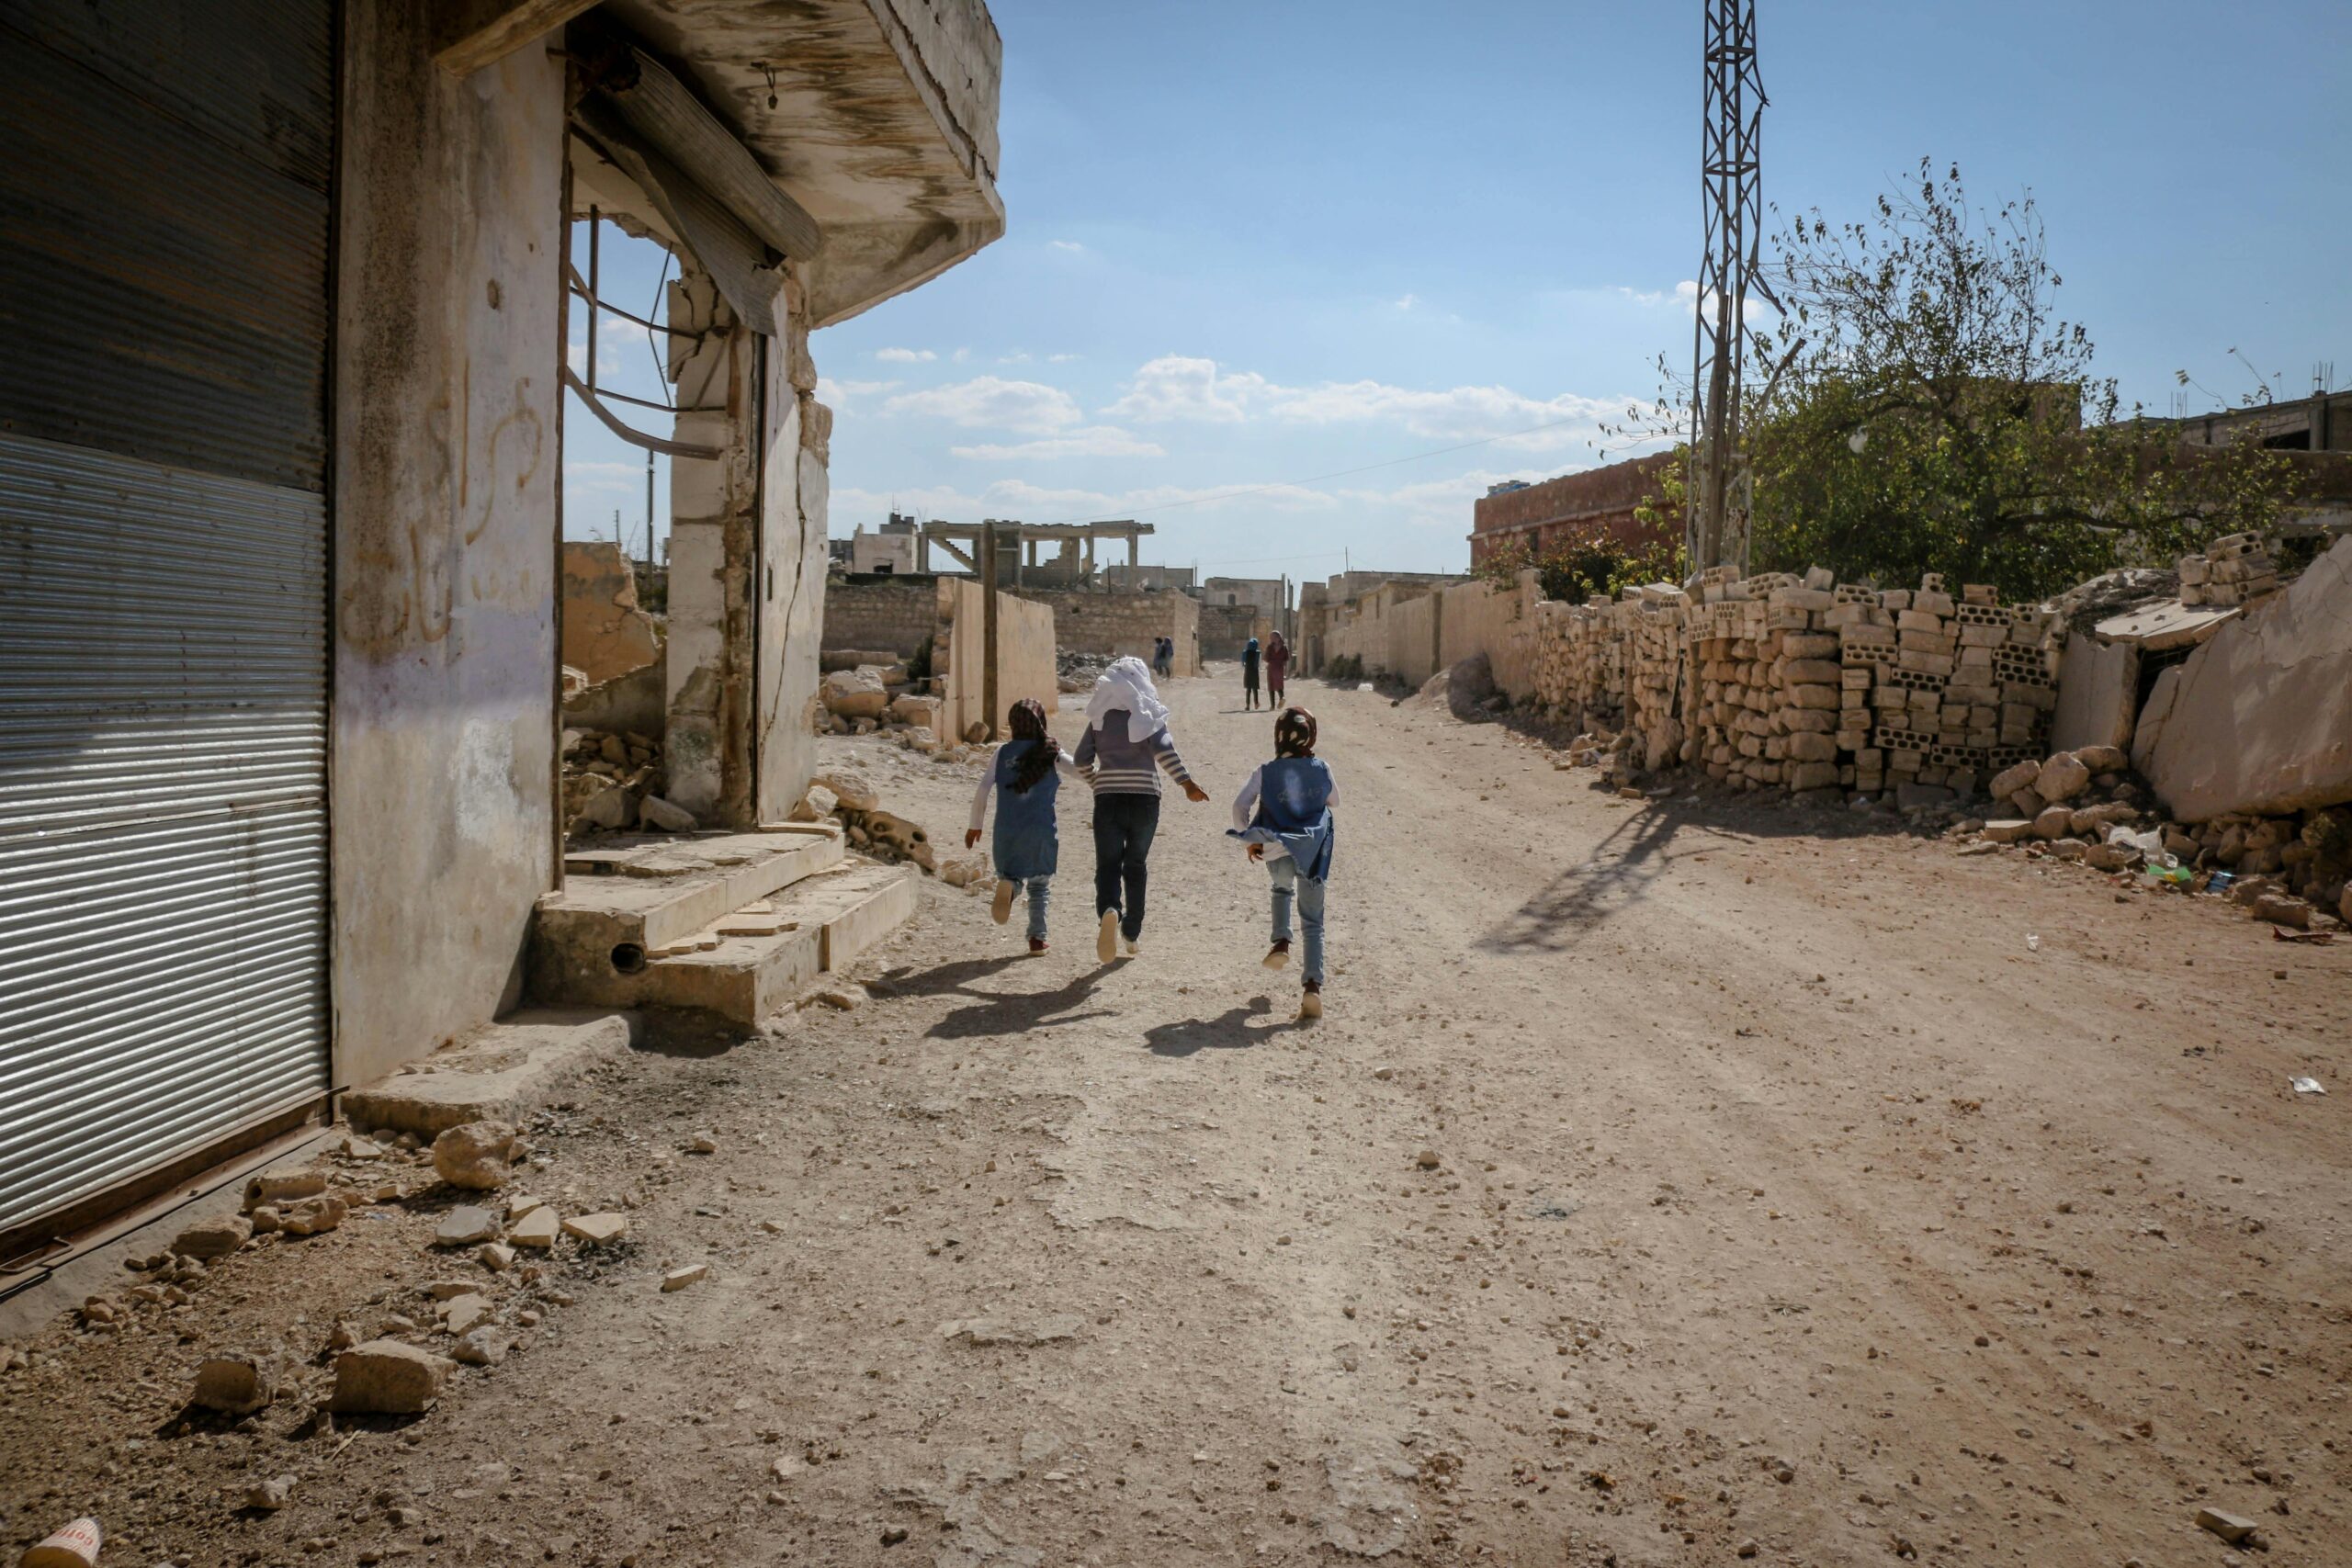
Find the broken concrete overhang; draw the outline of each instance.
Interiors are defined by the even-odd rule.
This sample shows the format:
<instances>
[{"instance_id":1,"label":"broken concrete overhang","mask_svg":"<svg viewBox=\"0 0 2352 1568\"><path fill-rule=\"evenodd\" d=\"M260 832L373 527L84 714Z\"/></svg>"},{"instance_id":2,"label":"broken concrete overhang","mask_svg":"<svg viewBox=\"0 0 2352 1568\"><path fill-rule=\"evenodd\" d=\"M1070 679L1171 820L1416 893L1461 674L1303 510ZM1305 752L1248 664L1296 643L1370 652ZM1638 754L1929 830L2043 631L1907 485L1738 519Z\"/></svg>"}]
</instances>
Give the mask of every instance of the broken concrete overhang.
<instances>
[{"instance_id":1,"label":"broken concrete overhang","mask_svg":"<svg viewBox=\"0 0 2352 1568\"><path fill-rule=\"evenodd\" d=\"M1002 235L1006 221L995 186L1001 41L982 0L752 0L721 6L700 0L608 0L602 12L662 59L823 231L820 254L793 268L808 291L810 326L831 325L925 281Z\"/></svg>"}]
</instances>

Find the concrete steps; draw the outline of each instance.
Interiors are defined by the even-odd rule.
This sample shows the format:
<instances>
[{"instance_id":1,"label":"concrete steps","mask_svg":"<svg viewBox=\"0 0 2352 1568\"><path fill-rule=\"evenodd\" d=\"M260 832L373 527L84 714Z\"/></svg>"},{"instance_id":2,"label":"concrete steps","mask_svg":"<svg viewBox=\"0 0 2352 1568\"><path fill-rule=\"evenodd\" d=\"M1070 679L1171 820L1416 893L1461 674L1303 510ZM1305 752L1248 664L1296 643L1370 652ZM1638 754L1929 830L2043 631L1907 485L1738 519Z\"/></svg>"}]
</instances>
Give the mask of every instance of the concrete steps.
<instances>
[{"instance_id":1,"label":"concrete steps","mask_svg":"<svg viewBox=\"0 0 2352 1568\"><path fill-rule=\"evenodd\" d=\"M354 1127L411 1133L428 1140L450 1127L480 1120L514 1121L574 1089L594 1065L626 1055L641 1034L640 1020L627 1011L576 1010L525 1010L477 1031L448 1047L379 1081L346 1091L340 1100L341 1113Z\"/></svg>"},{"instance_id":2,"label":"concrete steps","mask_svg":"<svg viewBox=\"0 0 2352 1568\"><path fill-rule=\"evenodd\" d=\"M527 983L538 1003L690 1010L749 1028L793 1004L823 975L841 968L902 922L914 908L916 874L906 868L847 861L835 829L813 828L804 831L720 835L636 844L568 857L566 886L540 901L531 945Z\"/></svg>"}]
</instances>

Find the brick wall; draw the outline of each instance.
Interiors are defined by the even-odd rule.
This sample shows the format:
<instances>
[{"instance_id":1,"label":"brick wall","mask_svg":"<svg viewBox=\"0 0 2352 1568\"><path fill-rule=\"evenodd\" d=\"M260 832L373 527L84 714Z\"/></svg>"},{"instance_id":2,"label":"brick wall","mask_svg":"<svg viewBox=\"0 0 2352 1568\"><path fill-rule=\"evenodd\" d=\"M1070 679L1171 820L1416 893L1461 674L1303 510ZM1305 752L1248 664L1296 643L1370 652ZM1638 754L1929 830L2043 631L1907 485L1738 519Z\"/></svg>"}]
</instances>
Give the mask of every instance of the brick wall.
<instances>
[{"instance_id":1,"label":"brick wall","mask_svg":"<svg viewBox=\"0 0 2352 1568\"><path fill-rule=\"evenodd\" d=\"M1478 499L1474 507L1472 564L1480 565L1505 542L1522 542L1540 551L1574 542L1605 540L1634 548L1678 536L1679 525L1645 526L1634 516L1634 508L1659 489L1663 471L1672 461L1672 453L1658 453L1561 477L1521 490Z\"/></svg>"},{"instance_id":2,"label":"brick wall","mask_svg":"<svg viewBox=\"0 0 2352 1568\"><path fill-rule=\"evenodd\" d=\"M828 649L888 650L901 657L910 657L934 632L938 613L937 590L930 579L911 579L906 581L852 584L829 583L825 597L821 649Z\"/></svg>"}]
</instances>

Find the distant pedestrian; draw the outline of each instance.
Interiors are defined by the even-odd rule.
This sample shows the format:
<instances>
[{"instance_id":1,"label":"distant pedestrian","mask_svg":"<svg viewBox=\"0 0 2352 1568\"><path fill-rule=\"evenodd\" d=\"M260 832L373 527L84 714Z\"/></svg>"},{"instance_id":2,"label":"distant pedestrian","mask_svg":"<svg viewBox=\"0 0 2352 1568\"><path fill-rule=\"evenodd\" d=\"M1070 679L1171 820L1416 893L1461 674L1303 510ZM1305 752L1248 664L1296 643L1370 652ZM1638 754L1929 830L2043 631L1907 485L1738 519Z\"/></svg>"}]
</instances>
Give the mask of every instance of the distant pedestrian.
<instances>
[{"instance_id":1,"label":"distant pedestrian","mask_svg":"<svg viewBox=\"0 0 2352 1568\"><path fill-rule=\"evenodd\" d=\"M1209 798L1186 771L1168 728L1168 712L1143 661L1131 656L1119 659L1099 678L1087 707L1088 728L1076 750L1076 765L1092 769L1099 960L1112 963L1122 933L1130 957L1137 953L1146 909L1148 858L1159 821L1162 772L1180 785L1187 798L1198 804Z\"/></svg>"},{"instance_id":2,"label":"distant pedestrian","mask_svg":"<svg viewBox=\"0 0 2352 1568\"><path fill-rule=\"evenodd\" d=\"M1161 679L1171 677L1174 653L1174 645L1172 637L1163 637L1155 638L1154 671Z\"/></svg>"},{"instance_id":3,"label":"distant pedestrian","mask_svg":"<svg viewBox=\"0 0 2352 1568\"><path fill-rule=\"evenodd\" d=\"M1046 953L1049 884L1057 868L1058 845L1056 802L1062 773L1081 780L1085 775L1047 732L1045 710L1035 698L1015 702L1009 715L1010 739L998 748L976 791L966 839L967 849L978 843L991 795L999 802L991 853L998 879L991 914L998 925L1008 922L1016 893L1025 887L1028 903L1027 939L1032 954Z\"/></svg>"},{"instance_id":4,"label":"distant pedestrian","mask_svg":"<svg viewBox=\"0 0 2352 1568\"><path fill-rule=\"evenodd\" d=\"M1247 640L1242 652L1242 671L1245 694L1245 711L1252 711L1260 707L1260 695L1261 650L1259 639L1253 635Z\"/></svg>"},{"instance_id":5,"label":"distant pedestrian","mask_svg":"<svg viewBox=\"0 0 2352 1568\"><path fill-rule=\"evenodd\" d=\"M1282 633L1276 629L1271 635L1264 652L1264 660L1269 707L1280 707L1283 701L1285 675L1291 651Z\"/></svg>"},{"instance_id":6,"label":"distant pedestrian","mask_svg":"<svg viewBox=\"0 0 2352 1568\"><path fill-rule=\"evenodd\" d=\"M1317 727L1312 713L1295 705L1283 710L1275 726L1276 758L1252 773L1233 803L1234 836L1244 840L1249 859L1267 864L1272 881L1272 942L1262 963L1269 969L1283 968L1290 960L1294 900L1304 938L1304 976L1299 1018L1309 1021L1323 1016L1322 987L1325 976L1324 917L1334 848L1333 807L1339 790L1327 764L1314 755Z\"/></svg>"}]
</instances>

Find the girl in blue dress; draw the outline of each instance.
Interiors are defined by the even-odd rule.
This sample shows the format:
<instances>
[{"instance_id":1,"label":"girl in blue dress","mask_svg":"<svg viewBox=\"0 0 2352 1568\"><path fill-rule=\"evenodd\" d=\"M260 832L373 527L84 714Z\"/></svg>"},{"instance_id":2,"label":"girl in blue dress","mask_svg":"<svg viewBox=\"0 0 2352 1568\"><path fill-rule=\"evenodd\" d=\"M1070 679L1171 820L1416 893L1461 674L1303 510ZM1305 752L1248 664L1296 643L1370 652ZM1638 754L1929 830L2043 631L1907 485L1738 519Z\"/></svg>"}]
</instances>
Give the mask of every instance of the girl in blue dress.
<instances>
[{"instance_id":1,"label":"girl in blue dress","mask_svg":"<svg viewBox=\"0 0 2352 1568\"><path fill-rule=\"evenodd\" d=\"M1314 755L1317 727L1312 713L1295 705L1281 712L1275 728L1276 758L1252 773L1234 802L1232 836L1244 841L1250 860L1266 863L1272 879L1272 944L1262 962L1270 970L1284 967L1290 960L1293 902L1304 934L1304 981L1299 1018L1309 1021L1323 1016L1322 987L1325 976L1324 922L1327 884L1332 868L1334 840L1332 807L1337 799L1337 784L1326 762Z\"/></svg>"},{"instance_id":2,"label":"girl in blue dress","mask_svg":"<svg viewBox=\"0 0 2352 1568\"><path fill-rule=\"evenodd\" d=\"M1082 780L1087 776L1048 734L1044 706L1033 698L1014 703L1009 716L1010 739L1000 746L984 772L973 803L966 840L967 849L978 843L991 794L999 801L992 849L998 881L991 913L997 924L1008 922L1016 891L1026 888L1028 904L1027 943L1033 955L1046 953L1048 886L1058 864L1056 800L1062 773Z\"/></svg>"}]
</instances>

